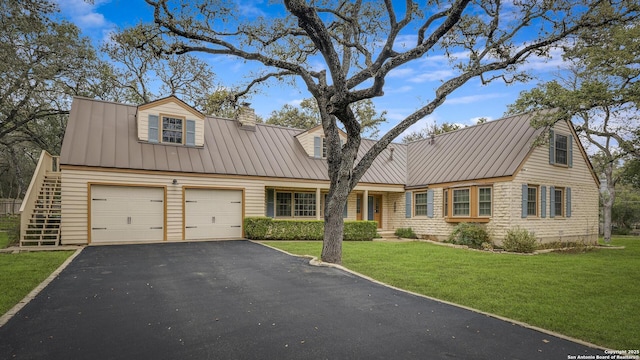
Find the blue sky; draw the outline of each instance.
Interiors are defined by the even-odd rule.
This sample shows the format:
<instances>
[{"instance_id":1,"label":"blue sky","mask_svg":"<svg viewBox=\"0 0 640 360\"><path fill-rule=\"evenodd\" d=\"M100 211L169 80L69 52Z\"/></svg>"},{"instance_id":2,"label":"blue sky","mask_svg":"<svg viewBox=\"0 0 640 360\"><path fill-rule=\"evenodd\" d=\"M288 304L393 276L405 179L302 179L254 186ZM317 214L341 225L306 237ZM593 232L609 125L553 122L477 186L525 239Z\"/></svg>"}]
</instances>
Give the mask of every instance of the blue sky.
<instances>
[{"instance_id":1,"label":"blue sky","mask_svg":"<svg viewBox=\"0 0 640 360\"><path fill-rule=\"evenodd\" d=\"M446 102L431 115L418 122L409 130L417 130L435 121L439 124L444 122L473 125L478 118L484 117L490 120L497 119L503 116L508 104L513 103L521 91L530 89L543 80L547 80L557 74L564 64L559 52L555 52L551 59L534 58L525 67L537 78L530 82L507 85L497 81L483 87L478 80L472 80L449 96ZM386 81L384 97L373 99L378 111L387 111L388 123L380 127L383 133L418 108L420 104L431 98L441 79L452 72L445 57L435 54L412 63L389 74ZM55 0L59 5L63 17L77 25L84 35L92 39L94 45L99 46L116 29L152 21L152 9L142 0L95 0L92 5L84 0ZM249 100L259 115L266 119L272 111L280 109L285 104L298 104L301 100L310 96L302 86L297 88L276 85L265 88ZM246 80L245 75L252 67L230 58L217 58L210 63L216 75L216 82L223 86L232 86ZM238 0L244 12L262 12L252 1ZM214 59L210 55L203 59Z\"/></svg>"}]
</instances>

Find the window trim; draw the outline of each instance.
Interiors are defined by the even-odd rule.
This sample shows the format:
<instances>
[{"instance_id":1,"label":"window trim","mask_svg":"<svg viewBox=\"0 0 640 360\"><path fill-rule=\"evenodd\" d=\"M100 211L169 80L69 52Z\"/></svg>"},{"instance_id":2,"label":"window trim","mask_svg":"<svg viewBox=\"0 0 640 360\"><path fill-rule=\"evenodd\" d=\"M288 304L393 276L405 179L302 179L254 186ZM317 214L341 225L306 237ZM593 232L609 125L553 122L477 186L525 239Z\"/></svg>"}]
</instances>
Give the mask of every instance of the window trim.
<instances>
[{"instance_id":1,"label":"window trim","mask_svg":"<svg viewBox=\"0 0 640 360\"><path fill-rule=\"evenodd\" d=\"M159 130L159 143L165 144L178 145L184 145L186 140L186 121L187 121L186 117L177 115L160 113L159 116L159 122L158 126ZM181 142L176 142L164 141L164 118L181 120L181 130L182 134L181 137Z\"/></svg>"},{"instance_id":2,"label":"window trim","mask_svg":"<svg viewBox=\"0 0 640 360\"><path fill-rule=\"evenodd\" d=\"M468 218L472 217L472 208L471 204L472 200L471 187L464 187L462 188L454 188L452 192L452 217L457 218ZM457 215L455 214L456 210L455 208L456 206L455 195L456 191L464 191L465 189L468 193L468 198L466 203L468 204L468 214Z\"/></svg>"},{"instance_id":3,"label":"window trim","mask_svg":"<svg viewBox=\"0 0 640 360\"><path fill-rule=\"evenodd\" d=\"M419 192L414 192L414 198L413 200L414 204L413 208L414 214L414 216L421 216L427 217L428 215L428 191L423 191ZM424 203L418 203L418 198L419 194L421 198L424 197ZM423 207L424 207L424 213L420 213L423 211L418 212L418 206Z\"/></svg>"},{"instance_id":4,"label":"window trim","mask_svg":"<svg viewBox=\"0 0 640 360\"><path fill-rule=\"evenodd\" d=\"M540 186L538 185L531 184L527 184L527 218L540 218ZM530 214L529 211L529 203L531 202L529 198L529 191L530 189L534 189L536 193L535 195L534 204L535 214Z\"/></svg>"},{"instance_id":5,"label":"window trim","mask_svg":"<svg viewBox=\"0 0 640 360\"><path fill-rule=\"evenodd\" d=\"M320 136L321 142L321 154L320 154L322 159L326 159L327 157L327 144L325 136Z\"/></svg>"},{"instance_id":6,"label":"window trim","mask_svg":"<svg viewBox=\"0 0 640 360\"><path fill-rule=\"evenodd\" d=\"M493 192L494 184L492 183L477 183L479 184L460 185L458 186L454 185L449 187L443 188L443 208L442 212L445 222L452 223L466 222L485 223L490 222L493 217L494 191ZM454 215L454 202L453 204L454 192L458 190L469 190L469 215ZM479 215L479 188L491 188L491 215Z\"/></svg>"},{"instance_id":7,"label":"window trim","mask_svg":"<svg viewBox=\"0 0 640 360\"><path fill-rule=\"evenodd\" d=\"M554 164L560 166L564 166L569 167L569 136L562 133L555 132L553 142L554 140ZM563 137L565 140L564 144L566 148L560 150L564 152L564 162L558 162L558 141L559 137Z\"/></svg>"},{"instance_id":8,"label":"window trim","mask_svg":"<svg viewBox=\"0 0 640 360\"><path fill-rule=\"evenodd\" d=\"M287 218L292 219L296 218L305 219L316 219L316 203L318 199L316 197L316 193L312 191L300 191L276 190L274 196L274 218ZM314 200L313 208L309 211L313 212L313 215L305 216L296 216L296 194L308 194L313 195L315 202ZM279 205L278 198L278 194L290 194L290 202L289 207L290 213L288 216L279 214L279 210L278 209Z\"/></svg>"},{"instance_id":9,"label":"window trim","mask_svg":"<svg viewBox=\"0 0 640 360\"><path fill-rule=\"evenodd\" d=\"M477 216L483 218L488 218L492 217L493 213L493 187L491 186L478 186L477 189ZM489 191L489 213L488 215L484 214L484 215L480 213L481 209L480 205L482 201L481 200L480 196L483 189L488 189ZM487 202L486 200L485 203Z\"/></svg>"},{"instance_id":10,"label":"window trim","mask_svg":"<svg viewBox=\"0 0 640 360\"><path fill-rule=\"evenodd\" d=\"M566 214L565 213L565 205L566 207L565 198L565 188L563 187L554 187L554 217L557 218L564 218ZM558 204L556 193L560 193L560 204ZM558 213L558 205L560 205L560 213Z\"/></svg>"}]
</instances>

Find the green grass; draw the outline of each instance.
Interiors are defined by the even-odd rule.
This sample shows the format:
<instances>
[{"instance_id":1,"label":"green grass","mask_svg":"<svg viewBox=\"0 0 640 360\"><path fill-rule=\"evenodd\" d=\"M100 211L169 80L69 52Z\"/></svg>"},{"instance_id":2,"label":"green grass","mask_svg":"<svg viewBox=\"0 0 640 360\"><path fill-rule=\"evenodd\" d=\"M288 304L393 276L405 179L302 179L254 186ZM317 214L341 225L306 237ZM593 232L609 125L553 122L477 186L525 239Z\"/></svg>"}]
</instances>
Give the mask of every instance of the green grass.
<instances>
[{"instance_id":1,"label":"green grass","mask_svg":"<svg viewBox=\"0 0 640 360\"><path fill-rule=\"evenodd\" d=\"M6 232L0 231L0 249L4 249L4 248L8 247L9 243L9 239L7 234Z\"/></svg>"},{"instance_id":2,"label":"green grass","mask_svg":"<svg viewBox=\"0 0 640 360\"><path fill-rule=\"evenodd\" d=\"M390 243L380 242L343 242L343 265L350 269L397 287L513 319L613 349L637 349L640 343L640 237L615 237L612 244L626 246L624 250L605 249L579 253L551 253L532 256L511 254L498 254L445 247L423 242ZM272 242L266 244L297 254L320 256L322 243L318 242Z\"/></svg>"},{"instance_id":3,"label":"green grass","mask_svg":"<svg viewBox=\"0 0 640 360\"><path fill-rule=\"evenodd\" d=\"M0 314L3 314L10 309L21 300L65 261L69 256L73 254L73 251L43 251L41 252L27 252L15 254L5 253L0 253Z\"/></svg>"}]
</instances>

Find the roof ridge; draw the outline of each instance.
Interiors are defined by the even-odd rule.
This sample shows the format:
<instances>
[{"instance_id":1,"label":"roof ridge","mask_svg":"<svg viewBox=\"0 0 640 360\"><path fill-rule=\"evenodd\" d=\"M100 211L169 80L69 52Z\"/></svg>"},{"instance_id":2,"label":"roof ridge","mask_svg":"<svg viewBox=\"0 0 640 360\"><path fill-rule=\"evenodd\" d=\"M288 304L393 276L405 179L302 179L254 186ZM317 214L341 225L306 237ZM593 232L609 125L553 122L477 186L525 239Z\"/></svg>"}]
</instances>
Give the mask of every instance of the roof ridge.
<instances>
[{"instance_id":1,"label":"roof ridge","mask_svg":"<svg viewBox=\"0 0 640 360\"><path fill-rule=\"evenodd\" d=\"M489 120L483 123L478 123L471 125L465 126L461 128L454 130L434 135L436 138L473 129L485 125L494 124L514 118L514 117L525 116L531 113L538 111L539 110L534 110L530 111L506 116L493 120ZM424 141L430 140L428 137L423 139L419 139L405 143L407 144L416 143Z\"/></svg>"},{"instance_id":2,"label":"roof ridge","mask_svg":"<svg viewBox=\"0 0 640 360\"><path fill-rule=\"evenodd\" d=\"M94 102L98 102L117 105L133 107L138 107L138 105L126 103L119 102L115 101L107 100L92 98L84 96L75 95L71 98L74 99L85 100Z\"/></svg>"}]
</instances>

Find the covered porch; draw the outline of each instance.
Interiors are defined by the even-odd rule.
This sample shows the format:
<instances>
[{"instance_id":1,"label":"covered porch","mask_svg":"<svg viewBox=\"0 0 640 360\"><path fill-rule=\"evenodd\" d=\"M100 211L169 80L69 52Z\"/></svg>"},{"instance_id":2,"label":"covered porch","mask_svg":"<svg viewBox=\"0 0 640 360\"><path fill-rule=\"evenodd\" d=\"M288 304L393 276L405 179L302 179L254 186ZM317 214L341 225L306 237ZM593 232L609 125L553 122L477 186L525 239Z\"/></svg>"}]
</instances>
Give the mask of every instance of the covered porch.
<instances>
[{"instance_id":1,"label":"covered porch","mask_svg":"<svg viewBox=\"0 0 640 360\"><path fill-rule=\"evenodd\" d=\"M265 216L277 219L311 219L322 220L324 216L324 210L328 193L328 184L312 186L298 186L294 187L289 184L265 185ZM365 220L376 221L381 231L392 230L393 218L397 217L402 205L398 203L404 192L404 188L400 186L393 186L385 187L378 185L374 186L358 185L349 195L343 214L344 220Z\"/></svg>"}]
</instances>

